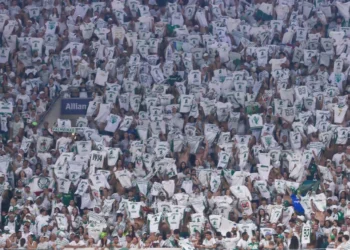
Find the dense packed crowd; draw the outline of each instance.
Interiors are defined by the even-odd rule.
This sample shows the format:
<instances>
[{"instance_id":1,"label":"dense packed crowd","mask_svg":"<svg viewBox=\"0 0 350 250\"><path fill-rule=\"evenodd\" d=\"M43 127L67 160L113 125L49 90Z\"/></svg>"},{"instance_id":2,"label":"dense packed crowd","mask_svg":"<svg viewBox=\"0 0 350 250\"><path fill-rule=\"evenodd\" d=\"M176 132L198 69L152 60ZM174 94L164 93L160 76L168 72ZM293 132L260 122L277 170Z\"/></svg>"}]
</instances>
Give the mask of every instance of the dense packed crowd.
<instances>
[{"instance_id":1,"label":"dense packed crowd","mask_svg":"<svg viewBox=\"0 0 350 250\"><path fill-rule=\"evenodd\" d=\"M326 0L117 0L111 1L65 0L0 0L0 184L1 214L0 249L124 248L163 248L239 250L272 249L350 249L350 184L349 98L350 42L350 2ZM47 111L58 97L91 98L85 116L70 120L58 117L53 126L43 120Z\"/></svg>"}]
</instances>

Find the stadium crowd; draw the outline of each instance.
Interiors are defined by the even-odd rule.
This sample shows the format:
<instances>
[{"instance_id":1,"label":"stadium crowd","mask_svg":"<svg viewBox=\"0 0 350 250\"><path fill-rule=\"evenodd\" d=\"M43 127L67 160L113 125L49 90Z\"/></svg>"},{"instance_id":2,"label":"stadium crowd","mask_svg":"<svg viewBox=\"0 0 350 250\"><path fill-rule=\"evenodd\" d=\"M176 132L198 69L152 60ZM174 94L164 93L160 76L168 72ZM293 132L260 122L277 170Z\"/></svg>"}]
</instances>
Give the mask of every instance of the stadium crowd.
<instances>
[{"instance_id":1,"label":"stadium crowd","mask_svg":"<svg viewBox=\"0 0 350 250\"><path fill-rule=\"evenodd\" d=\"M103 0L0 0L0 195L1 200L0 249L133 248L162 248L238 250L273 249L350 249L350 139L350 112L348 108L350 89L350 2L326 0ZM44 117L58 97L91 98L85 116L69 120L58 117L53 126Z\"/></svg>"}]
</instances>

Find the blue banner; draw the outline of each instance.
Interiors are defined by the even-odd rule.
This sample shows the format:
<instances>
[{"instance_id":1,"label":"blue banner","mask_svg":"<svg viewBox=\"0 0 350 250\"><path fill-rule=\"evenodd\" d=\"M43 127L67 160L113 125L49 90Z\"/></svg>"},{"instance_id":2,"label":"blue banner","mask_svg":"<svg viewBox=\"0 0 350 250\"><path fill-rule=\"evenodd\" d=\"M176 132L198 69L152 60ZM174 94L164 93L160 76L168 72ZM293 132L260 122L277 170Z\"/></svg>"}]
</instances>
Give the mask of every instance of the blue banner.
<instances>
[{"instance_id":1,"label":"blue banner","mask_svg":"<svg viewBox=\"0 0 350 250\"><path fill-rule=\"evenodd\" d=\"M61 102L61 115L86 115L87 107L88 109L89 102L93 100L92 98L69 98L65 99L62 99Z\"/></svg>"}]
</instances>

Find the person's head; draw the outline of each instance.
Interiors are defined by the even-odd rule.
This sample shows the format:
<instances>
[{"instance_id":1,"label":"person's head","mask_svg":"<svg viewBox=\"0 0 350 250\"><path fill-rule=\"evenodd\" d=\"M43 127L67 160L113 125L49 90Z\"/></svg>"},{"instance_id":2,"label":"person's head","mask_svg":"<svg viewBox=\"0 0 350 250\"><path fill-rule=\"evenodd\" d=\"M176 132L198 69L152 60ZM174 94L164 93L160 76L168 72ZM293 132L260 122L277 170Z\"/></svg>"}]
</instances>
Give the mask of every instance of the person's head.
<instances>
[{"instance_id":1,"label":"person's head","mask_svg":"<svg viewBox=\"0 0 350 250\"><path fill-rule=\"evenodd\" d=\"M127 243L131 243L132 239L132 236L128 234L127 236L126 234L126 238L125 236Z\"/></svg>"},{"instance_id":2,"label":"person's head","mask_svg":"<svg viewBox=\"0 0 350 250\"><path fill-rule=\"evenodd\" d=\"M180 237L180 230L179 229L175 229L173 232L175 238L179 239Z\"/></svg>"},{"instance_id":3,"label":"person's head","mask_svg":"<svg viewBox=\"0 0 350 250\"><path fill-rule=\"evenodd\" d=\"M343 20L342 17L338 16L336 19L336 23L339 25L341 25Z\"/></svg>"},{"instance_id":4,"label":"person's head","mask_svg":"<svg viewBox=\"0 0 350 250\"><path fill-rule=\"evenodd\" d=\"M273 235L269 232L268 231L265 235L265 239L267 240L271 240L272 236Z\"/></svg>"},{"instance_id":5,"label":"person's head","mask_svg":"<svg viewBox=\"0 0 350 250\"><path fill-rule=\"evenodd\" d=\"M20 120L20 116L17 114L15 114L14 118L15 122L19 122Z\"/></svg>"},{"instance_id":6,"label":"person's head","mask_svg":"<svg viewBox=\"0 0 350 250\"><path fill-rule=\"evenodd\" d=\"M248 233L247 232L243 232L242 235L242 239L245 241L247 241L249 237Z\"/></svg>"},{"instance_id":7,"label":"person's head","mask_svg":"<svg viewBox=\"0 0 350 250\"><path fill-rule=\"evenodd\" d=\"M243 212L242 215L243 220L247 220L248 218L248 214L245 212Z\"/></svg>"},{"instance_id":8,"label":"person's head","mask_svg":"<svg viewBox=\"0 0 350 250\"><path fill-rule=\"evenodd\" d=\"M134 237L133 236L132 243L136 245L136 243L137 245L139 241L138 237Z\"/></svg>"},{"instance_id":9,"label":"person's head","mask_svg":"<svg viewBox=\"0 0 350 250\"><path fill-rule=\"evenodd\" d=\"M5 174L1 172L0 173L0 184L4 183L5 181Z\"/></svg>"},{"instance_id":10,"label":"person's head","mask_svg":"<svg viewBox=\"0 0 350 250\"><path fill-rule=\"evenodd\" d=\"M117 232L119 237L122 237L123 235L123 230L119 229Z\"/></svg>"},{"instance_id":11,"label":"person's head","mask_svg":"<svg viewBox=\"0 0 350 250\"><path fill-rule=\"evenodd\" d=\"M77 244L80 240L80 236L76 234L75 236L74 234L74 240Z\"/></svg>"},{"instance_id":12,"label":"person's head","mask_svg":"<svg viewBox=\"0 0 350 250\"><path fill-rule=\"evenodd\" d=\"M259 209L259 213L258 211L259 215L260 216L262 217L265 216L265 210L263 209Z\"/></svg>"},{"instance_id":13,"label":"person's head","mask_svg":"<svg viewBox=\"0 0 350 250\"><path fill-rule=\"evenodd\" d=\"M27 237L28 242L33 242L33 237L30 233Z\"/></svg>"},{"instance_id":14,"label":"person's head","mask_svg":"<svg viewBox=\"0 0 350 250\"><path fill-rule=\"evenodd\" d=\"M47 214L47 210L43 208L41 210L40 208L40 213L42 216L46 216Z\"/></svg>"},{"instance_id":15,"label":"person's head","mask_svg":"<svg viewBox=\"0 0 350 250\"><path fill-rule=\"evenodd\" d=\"M8 219L9 217L9 221L13 222L15 219L15 214L11 213L10 215L9 213Z\"/></svg>"},{"instance_id":16,"label":"person's head","mask_svg":"<svg viewBox=\"0 0 350 250\"><path fill-rule=\"evenodd\" d=\"M24 247L26 243L26 239L25 238L21 238L20 241L20 247Z\"/></svg>"},{"instance_id":17,"label":"person's head","mask_svg":"<svg viewBox=\"0 0 350 250\"><path fill-rule=\"evenodd\" d=\"M318 57L314 56L312 57L311 58L311 63L314 64L317 62L317 58Z\"/></svg>"},{"instance_id":18,"label":"person's head","mask_svg":"<svg viewBox=\"0 0 350 250\"><path fill-rule=\"evenodd\" d=\"M113 239L113 244L118 245L119 241L119 237L118 236L114 236Z\"/></svg>"},{"instance_id":19,"label":"person's head","mask_svg":"<svg viewBox=\"0 0 350 250\"><path fill-rule=\"evenodd\" d=\"M159 194L159 198L162 202L163 201L166 199L164 192L160 192Z\"/></svg>"},{"instance_id":20,"label":"person's head","mask_svg":"<svg viewBox=\"0 0 350 250\"><path fill-rule=\"evenodd\" d=\"M27 233L31 230L30 229L28 225L24 225L23 228L23 232Z\"/></svg>"},{"instance_id":21,"label":"person's head","mask_svg":"<svg viewBox=\"0 0 350 250\"><path fill-rule=\"evenodd\" d=\"M34 202L33 198L32 197L28 197L26 201L27 206L28 205L32 205ZM27 186L26 185L26 187L27 187Z\"/></svg>"},{"instance_id":22,"label":"person's head","mask_svg":"<svg viewBox=\"0 0 350 250\"><path fill-rule=\"evenodd\" d=\"M208 230L205 234L205 238L208 240L210 240L212 237L212 233L209 231Z\"/></svg>"},{"instance_id":23,"label":"person's head","mask_svg":"<svg viewBox=\"0 0 350 250\"><path fill-rule=\"evenodd\" d=\"M26 169L29 165L29 160L28 159L24 159L23 164L23 168Z\"/></svg>"}]
</instances>

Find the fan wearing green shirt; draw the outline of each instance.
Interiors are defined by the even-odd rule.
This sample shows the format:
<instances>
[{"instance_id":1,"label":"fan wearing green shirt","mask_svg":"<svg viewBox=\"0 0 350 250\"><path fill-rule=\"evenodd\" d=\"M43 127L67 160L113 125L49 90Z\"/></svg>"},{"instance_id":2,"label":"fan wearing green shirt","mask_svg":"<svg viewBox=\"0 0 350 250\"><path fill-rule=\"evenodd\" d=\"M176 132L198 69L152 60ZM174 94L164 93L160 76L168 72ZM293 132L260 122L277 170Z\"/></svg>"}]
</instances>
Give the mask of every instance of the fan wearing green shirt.
<instances>
[{"instance_id":1,"label":"fan wearing green shirt","mask_svg":"<svg viewBox=\"0 0 350 250\"><path fill-rule=\"evenodd\" d=\"M249 243L248 244L248 249L253 250L258 250L259 248L259 243L257 241L256 236L254 236L251 238L251 242Z\"/></svg>"}]
</instances>

